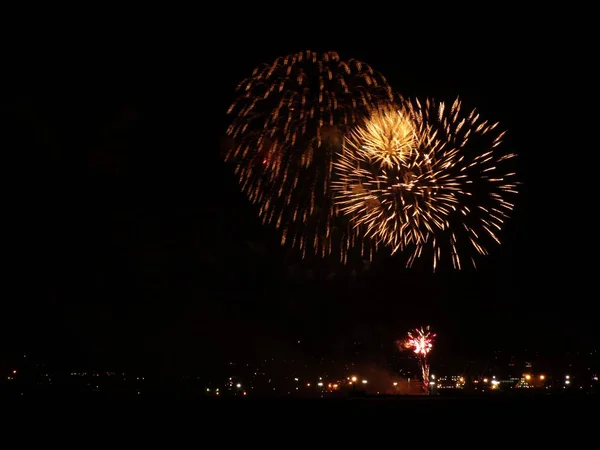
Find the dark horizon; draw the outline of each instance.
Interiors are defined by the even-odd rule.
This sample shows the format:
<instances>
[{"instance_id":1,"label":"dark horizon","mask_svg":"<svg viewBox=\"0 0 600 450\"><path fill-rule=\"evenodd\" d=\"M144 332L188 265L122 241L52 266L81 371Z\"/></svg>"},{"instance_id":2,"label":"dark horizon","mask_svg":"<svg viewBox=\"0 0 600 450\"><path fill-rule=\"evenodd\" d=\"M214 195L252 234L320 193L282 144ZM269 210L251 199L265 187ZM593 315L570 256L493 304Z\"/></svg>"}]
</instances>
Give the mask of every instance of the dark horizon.
<instances>
[{"instance_id":1,"label":"dark horizon","mask_svg":"<svg viewBox=\"0 0 600 450\"><path fill-rule=\"evenodd\" d=\"M17 262L23 278L17 295L6 302L1 333L5 353L28 352L50 361L106 366L203 370L223 361L300 353L308 357L342 355L352 342L361 340L377 360L386 348L414 327L430 324L438 334L437 350L446 357L468 358L501 350L537 349L556 353L599 345L591 300L578 280L582 260L575 259L564 223L551 223L558 207L548 193L546 150L537 138L553 99L545 99L534 83L547 69L527 59L529 50L503 39L466 59L450 53L406 52L400 60L393 49L321 43L326 50L336 50L343 59L357 58L384 74L395 91L405 95L450 100L457 98L509 131L503 147L518 153L518 178L522 183L513 216L502 233L502 246L491 249L491 255L480 260L478 272L431 271L429 265L406 270L401 260L385 258L357 277L342 274L332 281L323 279L330 267L316 269L316 281L303 276L296 280L288 274L293 258L278 245L278 236L260 223L253 208L239 190L230 166L222 162L220 146L228 121L225 113L238 83L257 65L281 55L316 47L297 41L270 46L248 38L245 45L191 58L187 46L168 52L122 50L117 54L89 56L75 65L69 58L37 85L20 88L12 100L8 143L20 156L21 213L15 219L16 232L24 234ZM561 162L550 162L553 171L563 170ZM569 80L561 89L575 89Z\"/></svg>"}]
</instances>

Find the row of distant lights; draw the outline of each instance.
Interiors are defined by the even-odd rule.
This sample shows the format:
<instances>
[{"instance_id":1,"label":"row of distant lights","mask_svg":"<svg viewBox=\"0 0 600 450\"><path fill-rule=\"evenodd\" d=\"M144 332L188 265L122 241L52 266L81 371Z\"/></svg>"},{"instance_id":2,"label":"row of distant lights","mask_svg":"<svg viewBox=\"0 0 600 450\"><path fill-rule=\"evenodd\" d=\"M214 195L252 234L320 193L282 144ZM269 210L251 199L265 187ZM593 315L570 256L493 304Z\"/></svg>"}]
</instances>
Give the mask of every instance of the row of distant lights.
<instances>
[{"instance_id":1,"label":"row of distant lights","mask_svg":"<svg viewBox=\"0 0 600 450\"><path fill-rule=\"evenodd\" d=\"M564 385L570 385L571 383L571 379L570 375L565 375ZM530 381L533 377L529 374L524 375L525 380ZM500 383L496 380L494 379L490 382L494 385L498 385ZM542 375L538 376L541 381L545 380L546 376L542 374ZM488 382L488 378L484 378L482 382L487 383ZM594 376L593 379L594 381L598 381L598 376Z\"/></svg>"},{"instance_id":2,"label":"row of distant lights","mask_svg":"<svg viewBox=\"0 0 600 450\"><path fill-rule=\"evenodd\" d=\"M358 378L356 376L352 376L347 378L349 384L353 384L357 382ZM501 383L493 376L491 382L492 386L496 386ZM568 385L570 384L570 375L565 375L565 384ZM337 384L333 384L329 383L328 387L336 389L340 386ZM524 377L527 381L531 381L532 376L528 374ZM215 395L220 395L219 388L215 388ZM369 382L365 379L361 379L361 384L366 384ZM539 378L542 381L546 379L545 375L540 375ZM323 387L324 383L320 381L317 384L318 387ZM241 383L237 383L236 386L237 389L241 389L242 387ZM460 377L459 380L462 384L465 381L463 377ZM484 378L482 381L485 383L489 382L488 378ZM593 379L598 382L598 377L596 375ZM393 382L394 387L398 385L398 382ZM307 383L305 386L310 387L312 383ZM432 380L435 380L435 375L431 375ZM297 382L299 381L298 377L293 379ZM435 385L435 381L431 381L430 384ZM243 391L243 396L247 395L246 391ZM207 388L205 391L210 392L210 388ZM318 379L322 380L322 376Z\"/></svg>"},{"instance_id":3,"label":"row of distant lights","mask_svg":"<svg viewBox=\"0 0 600 450\"><path fill-rule=\"evenodd\" d=\"M358 379L358 377L354 376L350 377L347 377L348 383L352 385L353 384L357 383ZM338 389L339 385L340 384L334 383L329 383L328 386L329 388ZM319 377L319 382L318 380L317 385L318 387L322 387L324 386L324 382L322 381L322 377ZM366 384L369 382L365 379L362 379L361 382L362 384ZM312 383L308 382L310 383L306 383L306 387L310 387ZM294 378L294 379L297 383L299 380L298 378Z\"/></svg>"},{"instance_id":4,"label":"row of distant lights","mask_svg":"<svg viewBox=\"0 0 600 450\"><path fill-rule=\"evenodd\" d=\"M347 377L348 384L352 385L357 383L358 381L358 377L354 376L350 377ZM339 385L337 383L331 384L333 383L329 383L328 386L329 388L338 389ZM323 387L324 385L323 381L320 381L316 383L318 387ZM362 384L366 384L369 382L365 379L361 379L363 380L360 380ZM312 385L308 382L305 386L309 387ZM295 381L299 381L298 378L294 378ZM318 380L322 380L321 376Z\"/></svg>"},{"instance_id":5,"label":"row of distant lights","mask_svg":"<svg viewBox=\"0 0 600 450\"><path fill-rule=\"evenodd\" d=\"M569 385L571 383L570 378L571 378L570 375L565 375L565 379L564 383L565 385ZM532 379L531 375L527 374L526 376L525 374L525 379L528 381ZM544 380L545 378L545 376L544 375L540 375L540 380ZM593 378L596 382L598 378L598 377L597 376Z\"/></svg>"},{"instance_id":6,"label":"row of distant lights","mask_svg":"<svg viewBox=\"0 0 600 450\"><path fill-rule=\"evenodd\" d=\"M215 390L215 395L219 396L220 394L220 390L221 389L217 388ZM242 387L243 386L239 383L237 383L236 386L237 389L241 389ZM210 392L211 391L210 388L206 388L206 392ZM243 395L246 396L247 394L247 392L245 391L243 391Z\"/></svg>"},{"instance_id":7,"label":"row of distant lights","mask_svg":"<svg viewBox=\"0 0 600 450\"><path fill-rule=\"evenodd\" d=\"M571 379L570 375L565 375L565 379L564 384L568 386L571 382L570 377ZM495 379L495 376L493 376L491 382L492 385L495 386L499 385L501 383L499 381ZM529 374L524 375L525 380L530 381L533 377ZM538 376L541 381L545 380L546 376L542 374L542 375ZM485 384L486 383L490 382L487 377L482 380ZM594 381L598 381L598 376L594 376L593 379ZM432 381L429 383L433 386L436 382ZM435 379L435 375L431 375L432 380L434 380ZM464 380L461 376L460 381L464 383ZM394 383L395 386L398 383Z\"/></svg>"},{"instance_id":8,"label":"row of distant lights","mask_svg":"<svg viewBox=\"0 0 600 450\"><path fill-rule=\"evenodd\" d=\"M357 376L347 377L349 384L355 384L358 380ZM329 383L328 386L329 388L338 389L340 386L336 383ZM320 382L316 382L318 387L323 387L325 382L321 381L322 377L319 377ZM242 383L238 383L235 385L237 389L242 389ZM220 395L220 391L218 387L215 390L215 395ZM367 384L368 382L366 379L362 379L361 382L363 384ZM206 392L211 392L211 388L206 388ZM305 385L308 387L312 386L310 382ZM247 395L247 391L243 391L243 396ZM297 383L299 380L298 378L293 378ZM232 379L230 376L229 380L231 381ZM398 385L395 382L394 385Z\"/></svg>"}]
</instances>

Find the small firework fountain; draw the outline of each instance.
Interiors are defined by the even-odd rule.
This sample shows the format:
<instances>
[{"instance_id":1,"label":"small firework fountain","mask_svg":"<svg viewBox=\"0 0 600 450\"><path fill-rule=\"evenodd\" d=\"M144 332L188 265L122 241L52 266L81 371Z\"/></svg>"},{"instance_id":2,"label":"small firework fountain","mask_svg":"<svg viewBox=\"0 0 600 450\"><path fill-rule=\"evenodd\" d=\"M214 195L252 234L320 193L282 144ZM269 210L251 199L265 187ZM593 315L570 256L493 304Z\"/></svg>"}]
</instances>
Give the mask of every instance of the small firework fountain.
<instances>
[{"instance_id":1,"label":"small firework fountain","mask_svg":"<svg viewBox=\"0 0 600 450\"><path fill-rule=\"evenodd\" d=\"M407 339L399 342L402 349L412 349L418 360L422 372L423 388L426 395L429 391L429 370L428 355L433 346L433 340L437 335L430 332L430 326L426 326L425 328L421 327L408 332Z\"/></svg>"}]
</instances>

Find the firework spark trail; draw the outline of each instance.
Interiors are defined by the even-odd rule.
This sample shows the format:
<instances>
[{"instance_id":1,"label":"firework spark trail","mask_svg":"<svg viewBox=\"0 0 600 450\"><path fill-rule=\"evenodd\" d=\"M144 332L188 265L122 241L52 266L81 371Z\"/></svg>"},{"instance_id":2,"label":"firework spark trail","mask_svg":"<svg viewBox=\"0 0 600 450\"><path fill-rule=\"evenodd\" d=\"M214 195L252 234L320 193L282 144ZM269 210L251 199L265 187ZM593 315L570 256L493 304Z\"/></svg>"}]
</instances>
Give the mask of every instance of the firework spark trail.
<instances>
[{"instance_id":1,"label":"firework spark trail","mask_svg":"<svg viewBox=\"0 0 600 450\"><path fill-rule=\"evenodd\" d=\"M508 198L517 193L518 183L514 181L515 173L502 168L515 154L500 154L497 149L505 133L496 133L497 125L483 121L475 109L465 114L458 99L448 108L445 103L427 99L424 103L400 99L396 106L374 111L364 125L357 127L350 133L335 165L338 180L332 185L339 209L361 233L391 249L392 253L405 250L410 252L406 266L411 266L418 257L430 252L435 271L441 259L449 256L454 268L460 270L466 257L475 266L475 255L487 255L486 240L500 243L498 234L514 205Z\"/></svg>"},{"instance_id":2,"label":"firework spark trail","mask_svg":"<svg viewBox=\"0 0 600 450\"><path fill-rule=\"evenodd\" d=\"M401 103L374 111L364 126L355 129L348 135L343 151L334 165L339 178L331 187L337 192L336 201L342 214L348 216L353 226L366 236L393 249L393 253L412 243L419 243L426 240L427 231L441 225L446 208L443 203L449 199L445 196L433 197L430 192L438 187L437 172L447 162L432 160L430 153L425 153L427 144L424 140L425 135L419 128L406 104Z\"/></svg>"},{"instance_id":3,"label":"firework spark trail","mask_svg":"<svg viewBox=\"0 0 600 450\"><path fill-rule=\"evenodd\" d=\"M346 257L345 251L354 241L356 235L343 233L339 243L334 244L337 232L331 189L333 157L341 148L345 131L358 123L366 111L382 100L390 100L393 96L385 78L366 64L356 60L343 61L335 51L322 54L308 51L278 58L271 64L256 68L251 76L240 83L237 90L238 95L228 112L235 117L227 132L234 143L226 158L236 164L236 172L243 190L253 202L259 205L259 214L263 222L275 225L282 232L282 244L287 243L301 251L302 256L312 253L324 256L332 254L339 245L342 260Z\"/></svg>"},{"instance_id":4,"label":"firework spark trail","mask_svg":"<svg viewBox=\"0 0 600 450\"><path fill-rule=\"evenodd\" d=\"M430 326L426 326L425 328L421 327L408 332L406 339L400 342L400 347L404 349L412 349L418 360L421 371L424 392L428 394L429 387L430 371L429 367L428 356L433 347L433 340L437 335L431 333Z\"/></svg>"}]
</instances>

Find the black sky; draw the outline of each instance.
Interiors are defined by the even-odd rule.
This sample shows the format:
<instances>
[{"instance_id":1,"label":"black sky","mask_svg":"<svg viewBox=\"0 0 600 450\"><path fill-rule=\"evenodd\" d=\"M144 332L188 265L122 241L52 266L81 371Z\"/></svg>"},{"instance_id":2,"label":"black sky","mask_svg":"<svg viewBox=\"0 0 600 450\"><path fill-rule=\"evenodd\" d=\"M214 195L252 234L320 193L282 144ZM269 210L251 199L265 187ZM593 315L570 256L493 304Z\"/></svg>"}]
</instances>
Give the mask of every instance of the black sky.
<instances>
[{"instance_id":1,"label":"black sky","mask_svg":"<svg viewBox=\"0 0 600 450\"><path fill-rule=\"evenodd\" d=\"M49 46L27 63L27 76L17 81L11 101L7 144L18 156L17 179L14 185L17 214L11 216L18 253L15 260L20 288L4 299L2 335L6 350L41 354L45 358L80 364L153 368L202 369L213 362L263 355L340 355L355 339L366 343L375 355L410 327L431 323L438 332L446 352L464 356L501 348L569 348L595 340L592 296L586 293L579 269L585 265L573 249L572 226L565 217L555 173L564 173L565 167L555 157L567 141L564 122L554 117L582 87L553 70L562 56L553 55L555 39L544 39L517 26L488 27L466 23L459 34L411 33L410 45L396 45L393 37L371 33L351 39L331 33L305 38L281 33L276 37L237 30L211 43L211 35L192 32L181 36L133 37L119 41L100 40L82 50ZM523 184L514 217L504 232L504 244L481 264L478 273L429 273L427 269L404 270L399 261L385 260L357 279L341 275L333 281L297 279L289 276L289 257L276 245L277 237L261 226L237 186L229 167L221 162L220 142L227 124L225 113L237 82L258 64L303 49L338 51L343 58L359 58L386 75L394 89L404 94L451 99L457 96L509 130L506 145L519 154L519 176ZM552 131L558 134L549 146L543 136Z\"/></svg>"}]
</instances>

